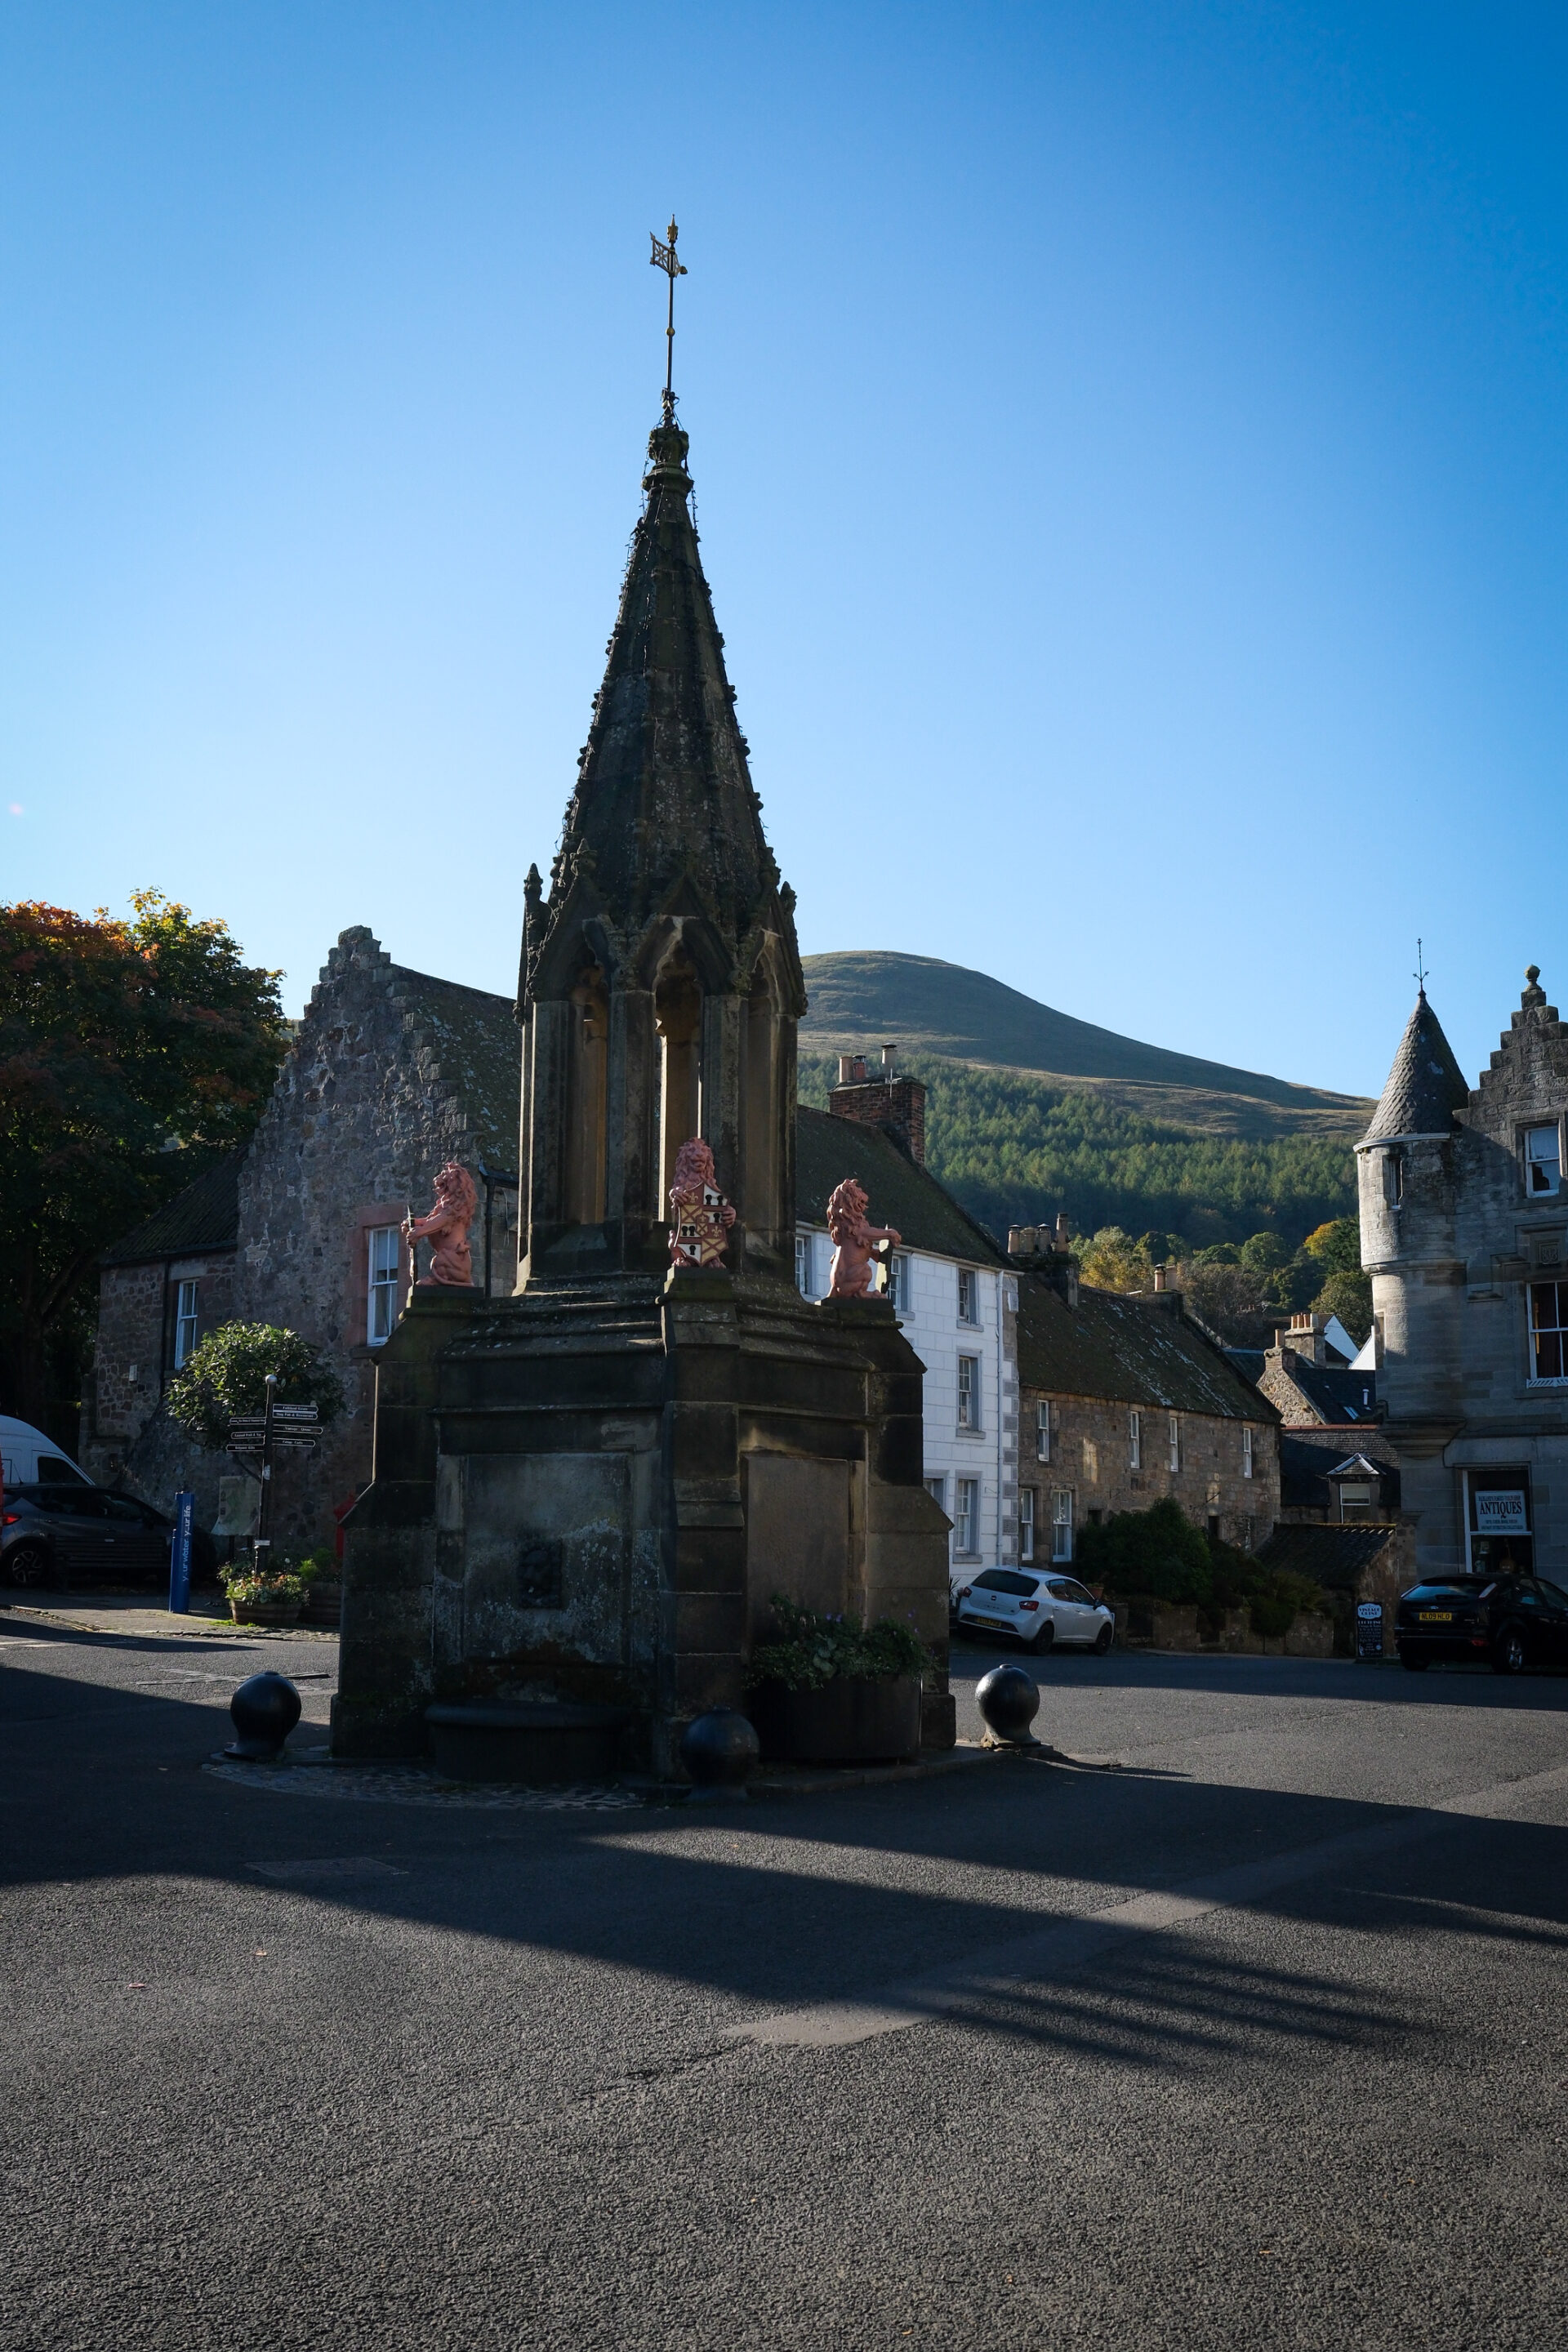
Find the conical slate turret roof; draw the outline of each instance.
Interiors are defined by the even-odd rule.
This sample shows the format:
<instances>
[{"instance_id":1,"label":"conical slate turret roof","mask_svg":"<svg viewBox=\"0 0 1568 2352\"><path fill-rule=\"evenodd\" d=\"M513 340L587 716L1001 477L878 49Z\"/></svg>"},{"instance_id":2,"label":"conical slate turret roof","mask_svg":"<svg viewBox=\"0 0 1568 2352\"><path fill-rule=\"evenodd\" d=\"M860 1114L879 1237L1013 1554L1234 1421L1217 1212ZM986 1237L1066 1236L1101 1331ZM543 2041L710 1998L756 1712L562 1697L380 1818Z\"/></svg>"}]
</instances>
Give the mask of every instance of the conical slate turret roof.
<instances>
[{"instance_id":1,"label":"conical slate turret roof","mask_svg":"<svg viewBox=\"0 0 1568 2352\"><path fill-rule=\"evenodd\" d=\"M647 504L637 527L606 665L552 880L552 914L561 909L575 881L589 886L611 925L624 936L634 934L679 899L704 913L731 941L743 937L779 894L779 872L761 826L761 803L752 787L689 508L687 433L668 420L650 435ZM787 892L782 907L785 927L793 934Z\"/></svg>"},{"instance_id":2,"label":"conical slate turret roof","mask_svg":"<svg viewBox=\"0 0 1568 2352\"><path fill-rule=\"evenodd\" d=\"M1363 1145L1405 1138L1446 1136L1452 1131L1453 1113L1468 1105L1469 1090L1456 1058L1423 990L1405 1028L1371 1125L1362 1139Z\"/></svg>"}]
</instances>

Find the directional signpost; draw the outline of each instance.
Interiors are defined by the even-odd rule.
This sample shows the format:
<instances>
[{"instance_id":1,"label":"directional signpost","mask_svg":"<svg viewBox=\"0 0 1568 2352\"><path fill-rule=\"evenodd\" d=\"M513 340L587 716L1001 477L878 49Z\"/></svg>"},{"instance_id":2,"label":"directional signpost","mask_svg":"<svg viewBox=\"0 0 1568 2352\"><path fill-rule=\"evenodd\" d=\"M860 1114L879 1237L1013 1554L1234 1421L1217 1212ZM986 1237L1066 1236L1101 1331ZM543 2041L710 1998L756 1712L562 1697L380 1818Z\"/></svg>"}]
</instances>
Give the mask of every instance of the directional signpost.
<instances>
[{"instance_id":1,"label":"directional signpost","mask_svg":"<svg viewBox=\"0 0 1568 2352\"><path fill-rule=\"evenodd\" d=\"M232 1454L259 1457L261 1491L253 1553L256 1569L265 1571L269 1560L273 1459L281 1451L313 1451L318 1444L316 1404L283 1404L276 1402L276 1375L266 1376L266 1409L261 1414L236 1416L231 1420L228 1444Z\"/></svg>"}]
</instances>

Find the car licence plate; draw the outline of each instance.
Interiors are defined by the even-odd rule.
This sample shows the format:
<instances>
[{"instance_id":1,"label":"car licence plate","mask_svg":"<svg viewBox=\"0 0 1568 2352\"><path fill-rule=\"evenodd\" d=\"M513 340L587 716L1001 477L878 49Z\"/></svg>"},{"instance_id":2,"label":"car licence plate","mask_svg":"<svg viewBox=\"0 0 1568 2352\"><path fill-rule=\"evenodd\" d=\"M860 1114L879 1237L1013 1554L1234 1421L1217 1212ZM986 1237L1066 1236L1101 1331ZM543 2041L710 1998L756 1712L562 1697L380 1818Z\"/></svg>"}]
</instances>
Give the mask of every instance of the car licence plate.
<instances>
[{"instance_id":1,"label":"car licence plate","mask_svg":"<svg viewBox=\"0 0 1568 2352\"><path fill-rule=\"evenodd\" d=\"M965 1622L987 1625L997 1630L1011 1631L1009 1621L991 1616L973 1616Z\"/></svg>"},{"instance_id":2,"label":"car licence plate","mask_svg":"<svg viewBox=\"0 0 1568 2352\"><path fill-rule=\"evenodd\" d=\"M1424 1624L1448 1623L1453 1622L1453 1612L1425 1612L1420 1613L1418 1622Z\"/></svg>"}]
</instances>

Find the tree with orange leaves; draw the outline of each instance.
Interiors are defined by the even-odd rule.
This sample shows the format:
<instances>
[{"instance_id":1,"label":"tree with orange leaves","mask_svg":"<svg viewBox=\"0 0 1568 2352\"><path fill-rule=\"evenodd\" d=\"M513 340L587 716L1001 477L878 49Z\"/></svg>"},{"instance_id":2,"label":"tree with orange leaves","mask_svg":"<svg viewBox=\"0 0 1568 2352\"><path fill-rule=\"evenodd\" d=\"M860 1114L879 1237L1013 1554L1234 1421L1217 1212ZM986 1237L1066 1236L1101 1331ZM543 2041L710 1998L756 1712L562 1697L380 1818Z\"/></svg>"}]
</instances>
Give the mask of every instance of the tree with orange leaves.
<instances>
[{"instance_id":1,"label":"tree with orange leaves","mask_svg":"<svg viewBox=\"0 0 1568 2352\"><path fill-rule=\"evenodd\" d=\"M150 890L133 893L129 921L99 910L90 919L38 901L0 905L0 1409L37 1423L44 1412L49 1353L82 1340L92 1307L89 1278L100 1252L247 1138L268 1099L286 1039L275 972L246 966L226 928Z\"/></svg>"}]
</instances>

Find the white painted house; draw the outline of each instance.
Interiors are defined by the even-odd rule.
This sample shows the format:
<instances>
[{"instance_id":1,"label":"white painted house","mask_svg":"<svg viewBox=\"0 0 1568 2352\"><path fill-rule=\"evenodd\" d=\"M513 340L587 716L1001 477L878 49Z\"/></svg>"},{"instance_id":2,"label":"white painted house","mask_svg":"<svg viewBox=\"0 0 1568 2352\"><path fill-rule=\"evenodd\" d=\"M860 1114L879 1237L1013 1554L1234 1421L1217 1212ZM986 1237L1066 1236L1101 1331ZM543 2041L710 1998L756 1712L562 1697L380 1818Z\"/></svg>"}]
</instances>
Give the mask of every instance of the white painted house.
<instances>
[{"instance_id":1,"label":"white painted house","mask_svg":"<svg viewBox=\"0 0 1568 2352\"><path fill-rule=\"evenodd\" d=\"M917 1080L879 1085L851 1081L833 1090L829 1114L801 1108L797 1134L796 1280L805 1297L822 1297L827 1291L832 1247L826 1223L826 1199L838 1181L852 1175L867 1189L872 1223L900 1231L902 1245L893 1258L893 1302L902 1326L924 1365L924 1471L928 1488L952 1520L952 1564L998 1565L1033 1555L1033 1528L1020 1526L1017 1461L1018 1397L1016 1347L1017 1279L993 1241L913 1156L909 1147L909 1126L923 1147L923 1123L865 1116L866 1109L900 1108L899 1097L924 1097Z\"/></svg>"}]
</instances>

